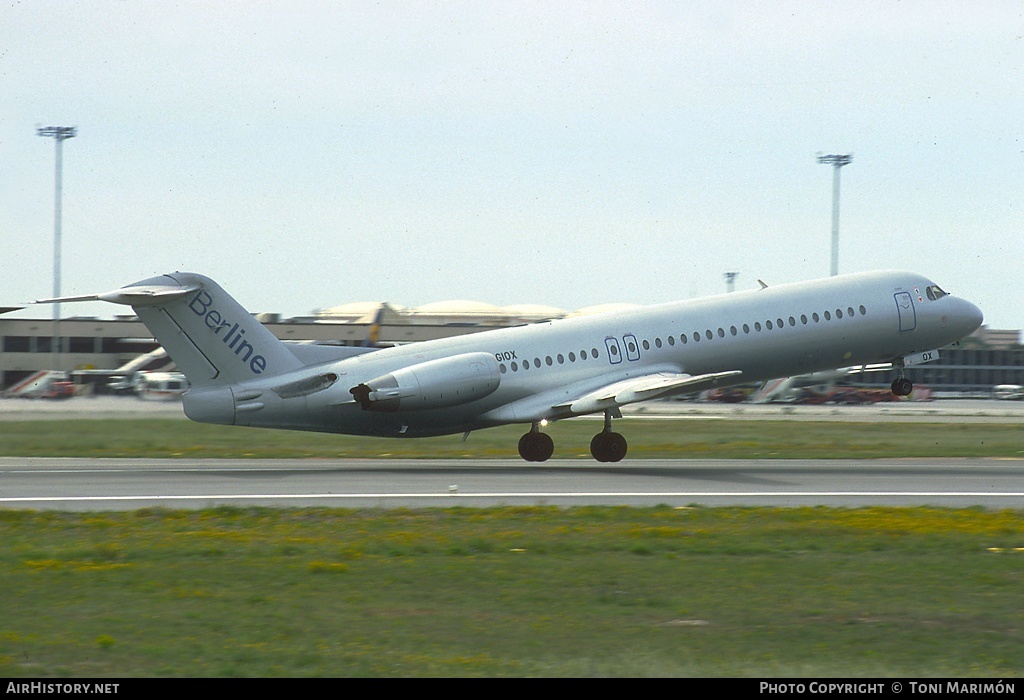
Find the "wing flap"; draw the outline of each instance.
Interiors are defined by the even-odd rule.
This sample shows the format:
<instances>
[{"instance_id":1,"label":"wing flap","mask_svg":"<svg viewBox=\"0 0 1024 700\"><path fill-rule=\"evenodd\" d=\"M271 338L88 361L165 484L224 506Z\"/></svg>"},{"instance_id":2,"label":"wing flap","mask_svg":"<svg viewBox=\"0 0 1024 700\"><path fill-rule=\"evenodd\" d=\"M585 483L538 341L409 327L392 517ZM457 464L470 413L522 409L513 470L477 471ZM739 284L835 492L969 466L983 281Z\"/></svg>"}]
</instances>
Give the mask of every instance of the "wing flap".
<instances>
[{"instance_id":1,"label":"wing flap","mask_svg":"<svg viewBox=\"0 0 1024 700\"><path fill-rule=\"evenodd\" d=\"M568 410L573 414L580 415L609 409L663 396L701 391L716 386L724 380L737 377L743 373L737 370L705 374L695 376L684 373L662 372L621 380L587 393L569 401L565 401L552 408Z\"/></svg>"}]
</instances>

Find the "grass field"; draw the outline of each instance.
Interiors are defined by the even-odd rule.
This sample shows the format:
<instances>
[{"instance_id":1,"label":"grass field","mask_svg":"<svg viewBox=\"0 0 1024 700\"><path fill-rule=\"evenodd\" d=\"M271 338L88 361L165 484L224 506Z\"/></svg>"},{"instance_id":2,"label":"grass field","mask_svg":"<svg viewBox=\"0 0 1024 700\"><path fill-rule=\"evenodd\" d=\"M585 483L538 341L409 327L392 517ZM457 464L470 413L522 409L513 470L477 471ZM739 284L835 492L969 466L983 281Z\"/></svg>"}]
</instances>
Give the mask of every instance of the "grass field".
<instances>
[{"instance_id":1,"label":"grass field","mask_svg":"<svg viewBox=\"0 0 1024 700\"><path fill-rule=\"evenodd\" d=\"M223 508L193 511L150 509L128 512L67 513L0 510L0 677L533 676L973 677L1012 678L1024 675L1024 511L910 508L629 508L587 507L390 510ZM275 457L514 457L518 427L423 441L393 441L198 425L178 420L4 422L0 427L0 455ZM1009 424L875 424L691 420L625 421L615 423L631 439L630 458L1020 456L1024 430ZM584 457L596 422L579 421L552 425L558 456Z\"/></svg>"},{"instance_id":2,"label":"grass field","mask_svg":"<svg viewBox=\"0 0 1024 700\"><path fill-rule=\"evenodd\" d=\"M598 508L594 507L401 510L251 509L75 514L0 511L0 591L0 676L778 676L1017 677L1024 671L1024 519L1020 512L925 509Z\"/></svg>"},{"instance_id":3,"label":"grass field","mask_svg":"<svg viewBox=\"0 0 1024 700\"><path fill-rule=\"evenodd\" d=\"M143 419L135 420L85 420L13 421L0 423L0 456L178 457L327 458L338 457L424 458L518 458L516 447L523 426L507 426L472 433L465 442L460 436L410 440L373 438L200 424L173 419ZM819 458L970 457L1024 458L1024 424L976 423L871 423L768 420L746 421L712 420L647 420L626 418L615 422L615 428L629 439L628 459L661 458ZM554 423L545 430L553 436L556 447L554 457L589 459L589 439L601 429L598 421L577 420Z\"/></svg>"}]
</instances>

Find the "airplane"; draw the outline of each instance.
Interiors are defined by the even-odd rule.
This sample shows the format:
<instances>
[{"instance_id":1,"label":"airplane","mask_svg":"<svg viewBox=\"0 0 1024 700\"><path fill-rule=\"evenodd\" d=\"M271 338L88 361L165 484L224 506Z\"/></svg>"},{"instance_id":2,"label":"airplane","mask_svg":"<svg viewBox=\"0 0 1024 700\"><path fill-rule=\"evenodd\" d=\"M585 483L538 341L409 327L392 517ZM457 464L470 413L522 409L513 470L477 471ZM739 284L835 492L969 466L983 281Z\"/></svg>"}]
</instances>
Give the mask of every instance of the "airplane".
<instances>
[{"instance_id":1,"label":"airplane","mask_svg":"<svg viewBox=\"0 0 1024 700\"><path fill-rule=\"evenodd\" d=\"M603 413L605 426L591 441L590 452L600 462L619 462L627 452L627 440L610 426L627 404L721 387L876 362L891 362L898 368L938 358L938 350L976 331L984 315L974 304L946 293L928 278L911 272L886 271L851 274L663 304L625 311L563 319L385 348L284 344L215 282L200 274L177 272L146 279L106 293L41 300L34 303L102 300L131 306L192 384L182 401L185 415L197 422L387 437L421 437L463 433L506 424L530 424L517 446L526 461L543 462L554 453L553 439L540 429L552 421ZM891 387L896 395L907 396L913 387L902 371Z\"/></svg>"},{"instance_id":2,"label":"airplane","mask_svg":"<svg viewBox=\"0 0 1024 700\"><path fill-rule=\"evenodd\" d=\"M801 388L814 386L829 385L855 374L861 375L873 372L887 372L893 370L893 365L890 361L866 365L860 365L816 372L797 376L777 378L764 383L750 396L750 403L769 403L775 401L788 401L793 399L799 392Z\"/></svg>"}]
</instances>

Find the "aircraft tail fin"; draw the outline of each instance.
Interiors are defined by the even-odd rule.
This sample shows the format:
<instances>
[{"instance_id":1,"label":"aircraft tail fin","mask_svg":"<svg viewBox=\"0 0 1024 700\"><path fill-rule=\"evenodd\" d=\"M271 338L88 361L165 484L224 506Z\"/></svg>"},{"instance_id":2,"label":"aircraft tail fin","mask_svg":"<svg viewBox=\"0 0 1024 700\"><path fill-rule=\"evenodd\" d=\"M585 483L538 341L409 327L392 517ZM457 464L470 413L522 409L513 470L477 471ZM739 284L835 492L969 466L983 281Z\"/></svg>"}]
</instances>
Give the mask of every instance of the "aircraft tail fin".
<instances>
[{"instance_id":1,"label":"aircraft tail fin","mask_svg":"<svg viewBox=\"0 0 1024 700\"><path fill-rule=\"evenodd\" d=\"M289 349L215 282L207 277L192 273L172 273L132 284L110 292L74 299L79 300L95 299L130 305L195 388L225 386L249 380L286 373L304 366ZM38 303L71 300L44 300Z\"/></svg>"},{"instance_id":2,"label":"aircraft tail fin","mask_svg":"<svg viewBox=\"0 0 1024 700\"><path fill-rule=\"evenodd\" d=\"M367 331L367 335L360 343L360 347L368 347L372 348L377 346L379 339L380 331L386 306L385 304L381 304L375 313Z\"/></svg>"}]
</instances>

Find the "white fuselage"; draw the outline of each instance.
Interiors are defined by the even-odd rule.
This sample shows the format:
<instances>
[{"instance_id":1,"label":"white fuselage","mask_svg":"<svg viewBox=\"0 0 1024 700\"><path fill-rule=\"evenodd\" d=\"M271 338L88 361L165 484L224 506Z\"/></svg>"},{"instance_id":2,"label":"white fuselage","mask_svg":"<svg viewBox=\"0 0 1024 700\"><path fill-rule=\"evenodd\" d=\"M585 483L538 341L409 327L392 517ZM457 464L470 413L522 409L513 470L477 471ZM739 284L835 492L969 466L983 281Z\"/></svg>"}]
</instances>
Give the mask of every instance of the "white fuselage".
<instances>
[{"instance_id":1,"label":"white fuselage","mask_svg":"<svg viewBox=\"0 0 1024 700\"><path fill-rule=\"evenodd\" d=\"M879 271L646 307L630 311L560 320L384 349L346 359L298 369L285 377L294 385L329 376L329 388L296 396L270 389L282 385L282 376L252 379L233 388L234 424L386 436L420 436L456 433L494 425L554 420L578 415L565 406L573 399L618 381L658 372L695 375L736 372L719 386L723 386L899 358L951 344L976 329L981 322L981 312L969 302L940 292L930 297L935 283L915 273ZM353 398L352 388L433 360L484 352L496 362L497 386L483 397L455 405L419 410L371 411ZM247 396L253 397L251 410L246 406Z\"/></svg>"}]
</instances>

